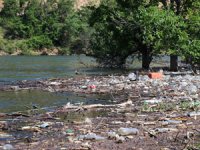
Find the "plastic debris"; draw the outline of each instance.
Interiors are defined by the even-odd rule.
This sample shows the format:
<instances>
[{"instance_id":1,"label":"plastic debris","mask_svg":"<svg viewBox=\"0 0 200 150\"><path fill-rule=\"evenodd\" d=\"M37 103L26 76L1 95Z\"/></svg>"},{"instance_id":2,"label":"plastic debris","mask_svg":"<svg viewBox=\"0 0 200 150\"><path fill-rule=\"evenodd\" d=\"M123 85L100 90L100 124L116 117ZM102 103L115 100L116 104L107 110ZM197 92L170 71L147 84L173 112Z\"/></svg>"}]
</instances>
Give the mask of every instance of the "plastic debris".
<instances>
[{"instance_id":1,"label":"plastic debris","mask_svg":"<svg viewBox=\"0 0 200 150\"><path fill-rule=\"evenodd\" d=\"M89 87L87 86L80 86L81 89L87 89Z\"/></svg>"},{"instance_id":2,"label":"plastic debris","mask_svg":"<svg viewBox=\"0 0 200 150\"><path fill-rule=\"evenodd\" d=\"M179 130L175 128L156 128L154 131L158 133L162 133L171 132L177 132Z\"/></svg>"},{"instance_id":3,"label":"plastic debris","mask_svg":"<svg viewBox=\"0 0 200 150\"><path fill-rule=\"evenodd\" d=\"M187 114L187 115L191 117L194 116L200 116L200 112L191 112Z\"/></svg>"},{"instance_id":4,"label":"plastic debris","mask_svg":"<svg viewBox=\"0 0 200 150\"><path fill-rule=\"evenodd\" d=\"M40 130L38 127L32 126L33 127L29 126L25 126L21 128L23 129L21 130L26 130L35 132L39 132Z\"/></svg>"},{"instance_id":5,"label":"plastic debris","mask_svg":"<svg viewBox=\"0 0 200 150\"><path fill-rule=\"evenodd\" d=\"M85 148L89 148L90 150L91 146L87 141L86 143L82 143L81 146Z\"/></svg>"},{"instance_id":6,"label":"plastic debris","mask_svg":"<svg viewBox=\"0 0 200 150\"><path fill-rule=\"evenodd\" d=\"M91 89L96 89L96 85L92 85L94 84L87 86Z\"/></svg>"},{"instance_id":7,"label":"plastic debris","mask_svg":"<svg viewBox=\"0 0 200 150\"><path fill-rule=\"evenodd\" d=\"M162 125L175 124L181 124L183 122L179 120L166 120L162 122Z\"/></svg>"},{"instance_id":8,"label":"plastic debris","mask_svg":"<svg viewBox=\"0 0 200 150\"><path fill-rule=\"evenodd\" d=\"M13 150L15 148L10 144L6 144L3 146L3 150Z\"/></svg>"},{"instance_id":9,"label":"plastic debris","mask_svg":"<svg viewBox=\"0 0 200 150\"><path fill-rule=\"evenodd\" d=\"M161 103L163 101L159 99L152 99L150 100L145 100L144 103L153 104L157 103Z\"/></svg>"},{"instance_id":10,"label":"plastic debris","mask_svg":"<svg viewBox=\"0 0 200 150\"><path fill-rule=\"evenodd\" d=\"M41 128L46 128L50 126L50 123L46 122L38 126Z\"/></svg>"},{"instance_id":11,"label":"plastic debris","mask_svg":"<svg viewBox=\"0 0 200 150\"><path fill-rule=\"evenodd\" d=\"M85 118L85 121L83 121L87 124L92 124L92 122L90 118Z\"/></svg>"},{"instance_id":12,"label":"plastic debris","mask_svg":"<svg viewBox=\"0 0 200 150\"><path fill-rule=\"evenodd\" d=\"M149 75L149 78L154 79L162 79L163 77L163 73L161 72L152 72L154 73L149 73L148 77Z\"/></svg>"},{"instance_id":13,"label":"plastic debris","mask_svg":"<svg viewBox=\"0 0 200 150\"><path fill-rule=\"evenodd\" d=\"M11 135L6 133L0 132L0 138L8 138L13 136Z\"/></svg>"},{"instance_id":14,"label":"plastic debris","mask_svg":"<svg viewBox=\"0 0 200 150\"><path fill-rule=\"evenodd\" d=\"M137 78L136 74L135 73L131 73L128 75L128 79L131 81L135 81Z\"/></svg>"},{"instance_id":15,"label":"plastic debris","mask_svg":"<svg viewBox=\"0 0 200 150\"><path fill-rule=\"evenodd\" d=\"M121 143L126 140L125 139L123 136L122 136L117 135L116 137L116 141L117 143Z\"/></svg>"},{"instance_id":16,"label":"plastic debris","mask_svg":"<svg viewBox=\"0 0 200 150\"><path fill-rule=\"evenodd\" d=\"M112 139L116 139L117 136L120 136L115 132L108 132L108 138Z\"/></svg>"},{"instance_id":17,"label":"plastic debris","mask_svg":"<svg viewBox=\"0 0 200 150\"><path fill-rule=\"evenodd\" d=\"M119 129L118 130L119 135L124 135L122 136L127 135L132 135L140 133L138 132L140 131L136 128L122 128L122 127Z\"/></svg>"},{"instance_id":18,"label":"plastic debris","mask_svg":"<svg viewBox=\"0 0 200 150\"><path fill-rule=\"evenodd\" d=\"M88 140L104 140L107 138L94 134L96 133L89 133L85 135L81 135L77 138L79 139Z\"/></svg>"},{"instance_id":19,"label":"plastic debris","mask_svg":"<svg viewBox=\"0 0 200 150\"><path fill-rule=\"evenodd\" d=\"M57 86L62 84L63 83L55 82L50 82L50 85L54 85Z\"/></svg>"},{"instance_id":20,"label":"plastic debris","mask_svg":"<svg viewBox=\"0 0 200 150\"><path fill-rule=\"evenodd\" d=\"M74 130L70 129L67 129L66 131L66 135L70 136L74 135Z\"/></svg>"}]
</instances>

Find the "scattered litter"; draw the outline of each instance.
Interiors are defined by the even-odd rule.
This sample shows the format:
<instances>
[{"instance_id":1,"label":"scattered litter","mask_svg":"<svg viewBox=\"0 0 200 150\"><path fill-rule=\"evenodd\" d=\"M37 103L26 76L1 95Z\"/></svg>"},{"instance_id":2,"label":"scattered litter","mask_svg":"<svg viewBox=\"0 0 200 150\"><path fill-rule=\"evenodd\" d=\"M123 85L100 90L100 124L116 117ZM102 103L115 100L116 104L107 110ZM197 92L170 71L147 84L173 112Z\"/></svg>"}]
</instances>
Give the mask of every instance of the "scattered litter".
<instances>
[{"instance_id":1,"label":"scattered litter","mask_svg":"<svg viewBox=\"0 0 200 150\"><path fill-rule=\"evenodd\" d=\"M163 122L162 120L162 125L175 124L181 124L183 122L180 120L164 120Z\"/></svg>"},{"instance_id":2,"label":"scattered litter","mask_svg":"<svg viewBox=\"0 0 200 150\"><path fill-rule=\"evenodd\" d=\"M191 112L187 114L187 115L191 117L194 116L199 116L200 115L200 111L198 112Z\"/></svg>"},{"instance_id":3,"label":"scattered litter","mask_svg":"<svg viewBox=\"0 0 200 150\"><path fill-rule=\"evenodd\" d=\"M10 144L6 144L3 146L3 150L13 150L15 148Z\"/></svg>"},{"instance_id":4,"label":"scattered litter","mask_svg":"<svg viewBox=\"0 0 200 150\"><path fill-rule=\"evenodd\" d=\"M77 138L79 139L88 140L104 140L107 138L94 134L96 133L89 133L85 135L81 135Z\"/></svg>"},{"instance_id":5,"label":"scattered litter","mask_svg":"<svg viewBox=\"0 0 200 150\"><path fill-rule=\"evenodd\" d=\"M74 130L70 129L67 129L66 131L66 135L70 136L74 135Z\"/></svg>"},{"instance_id":6,"label":"scattered litter","mask_svg":"<svg viewBox=\"0 0 200 150\"><path fill-rule=\"evenodd\" d=\"M41 128L46 128L50 126L50 123L46 122L40 125L37 126Z\"/></svg>"},{"instance_id":7,"label":"scattered litter","mask_svg":"<svg viewBox=\"0 0 200 150\"><path fill-rule=\"evenodd\" d=\"M117 136L120 136L115 132L108 132L108 138L112 139L116 139Z\"/></svg>"},{"instance_id":8,"label":"scattered litter","mask_svg":"<svg viewBox=\"0 0 200 150\"><path fill-rule=\"evenodd\" d=\"M157 133L162 133L173 132L177 132L179 130L175 128L156 128L154 131Z\"/></svg>"},{"instance_id":9,"label":"scattered litter","mask_svg":"<svg viewBox=\"0 0 200 150\"><path fill-rule=\"evenodd\" d=\"M131 73L128 75L128 79L131 81L135 81L137 78L136 74L135 73Z\"/></svg>"},{"instance_id":10,"label":"scattered litter","mask_svg":"<svg viewBox=\"0 0 200 150\"><path fill-rule=\"evenodd\" d=\"M124 135L122 136L127 135L132 135L140 133L139 132L139 130L135 128L122 128L122 127L118 129L119 136L120 135Z\"/></svg>"},{"instance_id":11,"label":"scattered litter","mask_svg":"<svg viewBox=\"0 0 200 150\"><path fill-rule=\"evenodd\" d=\"M150 104L161 103L163 101L161 100L156 99L153 99L149 100L145 100L144 103Z\"/></svg>"}]
</instances>

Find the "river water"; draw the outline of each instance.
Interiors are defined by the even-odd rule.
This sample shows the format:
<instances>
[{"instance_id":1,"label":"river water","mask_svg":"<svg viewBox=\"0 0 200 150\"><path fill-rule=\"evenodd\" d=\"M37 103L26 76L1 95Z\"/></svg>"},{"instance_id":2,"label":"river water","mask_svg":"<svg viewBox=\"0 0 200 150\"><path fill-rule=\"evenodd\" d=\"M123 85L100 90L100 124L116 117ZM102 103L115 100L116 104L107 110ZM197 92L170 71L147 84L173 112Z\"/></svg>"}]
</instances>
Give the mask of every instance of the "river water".
<instances>
[{"instance_id":1,"label":"river water","mask_svg":"<svg viewBox=\"0 0 200 150\"><path fill-rule=\"evenodd\" d=\"M14 82L18 80L34 80L47 78L62 77L68 77L73 76L75 75L75 71L77 70L83 75L96 75L107 74L115 72L116 71L117 72L120 70L103 69L97 68L96 65L95 59L83 55L79 56L72 56L1 56L0 59L0 83Z\"/></svg>"},{"instance_id":2,"label":"river water","mask_svg":"<svg viewBox=\"0 0 200 150\"><path fill-rule=\"evenodd\" d=\"M78 70L81 75L103 75L112 73L117 72L121 72L120 70L102 69L96 67L95 59L82 55L80 56L4 56L0 57L0 84L9 84L17 81L24 80L36 80L49 78L68 77L72 77L75 75L75 71ZM4 92L0 91L0 112L10 112L21 111L29 109L33 106L42 107L60 106L69 102L74 103L84 103L88 104L88 103L92 104L97 103L107 103L110 98L109 96L105 97L100 97L96 95L85 96L81 95L77 95L70 93L52 93L41 91L28 91L8 92Z\"/></svg>"},{"instance_id":3,"label":"river water","mask_svg":"<svg viewBox=\"0 0 200 150\"><path fill-rule=\"evenodd\" d=\"M125 70L104 69L98 68L94 58L88 57L83 55L79 56L73 55L75 56L0 56L0 84L9 84L14 83L21 80L35 80L51 78L66 77L71 77L75 76L75 71L77 71L82 75L103 75L117 73L121 73L125 71ZM0 112L8 112L21 111L29 109L33 106L50 108L52 106L60 106L69 102L74 103L83 103L87 104L102 103L109 103L111 98L109 95L105 97L100 97L97 95L92 95L84 97L83 95L77 95L70 93L52 93L41 91L28 91L8 92L4 92L0 91ZM130 68L137 68L141 67L141 64L137 59ZM155 61L153 64L156 65Z\"/></svg>"}]
</instances>

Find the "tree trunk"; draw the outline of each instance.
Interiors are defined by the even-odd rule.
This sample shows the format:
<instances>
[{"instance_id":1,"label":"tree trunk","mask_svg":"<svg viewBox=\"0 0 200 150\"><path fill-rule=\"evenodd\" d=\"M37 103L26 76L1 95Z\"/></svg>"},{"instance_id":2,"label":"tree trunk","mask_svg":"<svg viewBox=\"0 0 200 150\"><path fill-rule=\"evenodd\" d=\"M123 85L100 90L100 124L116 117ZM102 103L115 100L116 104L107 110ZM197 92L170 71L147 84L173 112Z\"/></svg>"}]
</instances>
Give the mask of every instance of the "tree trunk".
<instances>
[{"instance_id":1,"label":"tree trunk","mask_svg":"<svg viewBox=\"0 0 200 150\"><path fill-rule=\"evenodd\" d=\"M148 50L144 50L142 54L142 68L146 70L148 70L150 68L150 64L152 59L152 57L149 52Z\"/></svg>"},{"instance_id":2,"label":"tree trunk","mask_svg":"<svg viewBox=\"0 0 200 150\"><path fill-rule=\"evenodd\" d=\"M173 71L178 71L178 56L176 55L170 55L170 70Z\"/></svg>"}]
</instances>

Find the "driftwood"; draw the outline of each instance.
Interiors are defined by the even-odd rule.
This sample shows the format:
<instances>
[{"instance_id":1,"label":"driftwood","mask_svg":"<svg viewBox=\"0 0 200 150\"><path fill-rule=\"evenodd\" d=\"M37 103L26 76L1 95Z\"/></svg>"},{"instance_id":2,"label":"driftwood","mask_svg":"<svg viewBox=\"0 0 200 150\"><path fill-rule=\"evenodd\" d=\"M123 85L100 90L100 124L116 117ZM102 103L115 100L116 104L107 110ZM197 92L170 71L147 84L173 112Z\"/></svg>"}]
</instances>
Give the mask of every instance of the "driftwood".
<instances>
[{"instance_id":1,"label":"driftwood","mask_svg":"<svg viewBox=\"0 0 200 150\"><path fill-rule=\"evenodd\" d=\"M118 104L108 105L97 104L87 105L83 105L77 106L68 104L64 106L63 105L63 109L67 109L65 110L70 109L86 109L101 108L121 108L129 106L133 106L132 101L128 101L123 103Z\"/></svg>"}]
</instances>

